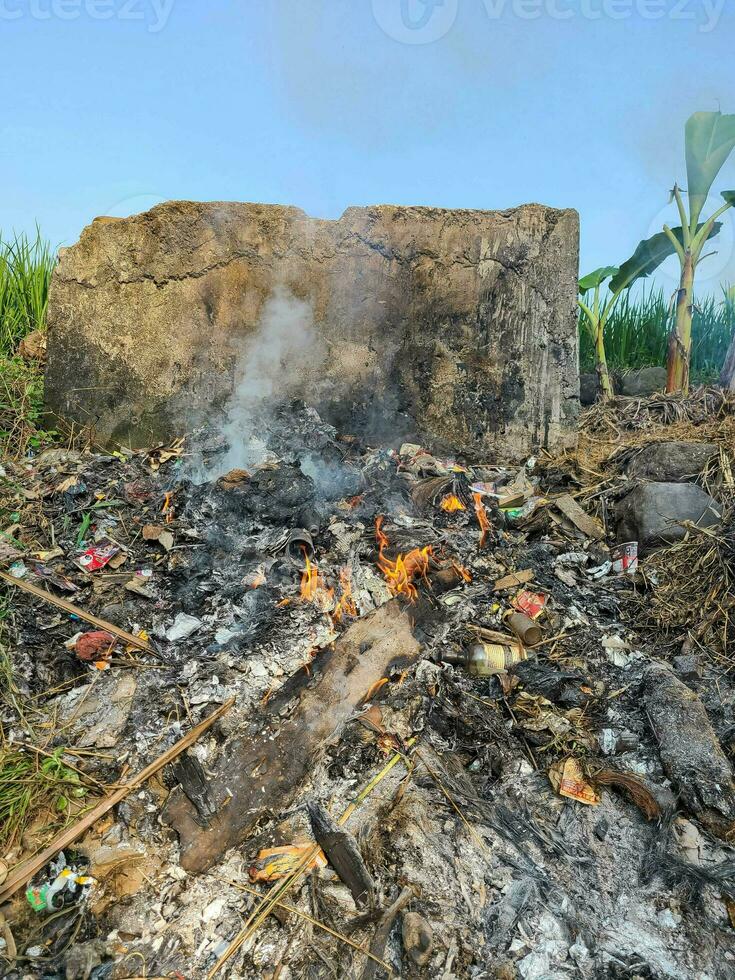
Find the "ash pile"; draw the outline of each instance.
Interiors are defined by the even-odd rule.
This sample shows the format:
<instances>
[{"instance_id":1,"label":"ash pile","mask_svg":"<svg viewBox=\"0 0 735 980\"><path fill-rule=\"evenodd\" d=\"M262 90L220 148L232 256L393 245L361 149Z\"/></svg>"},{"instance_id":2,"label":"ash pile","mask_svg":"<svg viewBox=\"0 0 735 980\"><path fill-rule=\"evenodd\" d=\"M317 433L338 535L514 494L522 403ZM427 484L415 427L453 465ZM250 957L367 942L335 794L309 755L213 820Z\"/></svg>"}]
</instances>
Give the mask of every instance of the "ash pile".
<instances>
[{"instance_id":1,"label":"ash pile","mask_svg":"<svg viewBox=\"0 0 735 980\"><path fill-rule=\"evenodd\" d=\"M107 980L135 977L357 978L720 978L735 972L734 707L728 610L733 608L732 407L703 392L689 399L590 409L578 454L525 460L522 466L435 456L415 443L379 450L322 423L313 408L290 404L235 469L229 446L209 434L134 454L58 448L5 468L2 551L1 949L4 976Z\"/></svg>"}]
</instances>

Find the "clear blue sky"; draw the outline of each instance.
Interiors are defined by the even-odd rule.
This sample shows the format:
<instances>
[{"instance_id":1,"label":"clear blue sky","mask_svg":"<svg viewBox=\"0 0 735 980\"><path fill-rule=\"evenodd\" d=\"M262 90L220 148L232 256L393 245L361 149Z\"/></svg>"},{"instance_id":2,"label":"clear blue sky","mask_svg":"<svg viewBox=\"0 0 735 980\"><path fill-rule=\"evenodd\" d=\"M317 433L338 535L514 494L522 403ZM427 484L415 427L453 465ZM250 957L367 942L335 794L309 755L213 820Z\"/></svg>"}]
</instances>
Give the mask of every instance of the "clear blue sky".
<instances>
[{"instance_id":1,"label":"clear blue sky","mask_svg":"<svg viewBox=\"0 0 735 980\"><path fill-rule=\"evenodd\" d=\"M626 258L640 238L660 229L667 216L667 190L676 179L685 184L682 127L691 111L716 108L735 113L735 4L721 0L438 0L233 0L0 0L0 67L5 95L0 128L0 228L29 229L36 219L52 242L71 244L94 215L135 213L170 197L293 203L315 216L336 217L349 205L395 203L502 209L530 201L578 209L582 217L582 271ZM728 224L718 256L701 267L703 288L735 276L732 224ZM724 172L717 189L735 187L735 158ZM673 289L673 280L664 274L658 281Z\"/></svg>"}]
</instances>

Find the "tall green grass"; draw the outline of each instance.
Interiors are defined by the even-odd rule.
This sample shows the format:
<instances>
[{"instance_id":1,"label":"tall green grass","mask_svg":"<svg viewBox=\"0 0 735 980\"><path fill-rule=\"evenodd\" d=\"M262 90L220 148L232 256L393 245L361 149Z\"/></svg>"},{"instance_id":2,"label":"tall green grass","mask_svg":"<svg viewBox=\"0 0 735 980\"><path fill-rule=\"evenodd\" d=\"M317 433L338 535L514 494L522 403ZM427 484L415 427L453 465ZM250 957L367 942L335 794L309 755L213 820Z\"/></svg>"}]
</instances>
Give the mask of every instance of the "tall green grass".
<instances>
[{"instance_id":1,"label":"tall green grass","mask_svg":"<svg viewBox=\"0 0 735 980\"><path fill-rule=\"evenodd\" d=\"M614 310L605 330L605 345L609 367L617 372L654 365L665 366L673 312L670 299L661 291L652 290L632 297L629 292L623 296ZM696 301L693 323L691 372L694 379L705 381L718 377L735 330L735 287L723 288L721 298L712 296ZM587 332L580 326L580 362L582 371L594 371L594 348Z\"/></svg>"},{"instance_id":2,"label":"tall green grass","mask_svg":"<svg viewBox=\"0 0 735 980\"><path fill-rule=\"evenodd\" d=\"M16 235L6 241L0 234L0 457L18 458L41 449L53 439L54 433L43 430L43 367L41 362L19 357L19 347L24 337L35 330L45 331L49 287L56 256L49 243L44 240L37 228L35 236Z\"/></svg>"},{"instance_id":3,"label":"tall green grass","mask_svg":"<svg viewBox=\"0 0 735 980\"><path fill-rule=\"evenodd\" d=\"M56 259L53 250L37 228L35 238L23 234L14 236L13 240L3 240L0 235L0 356L10 356L15 353L22 338L31 331L45 328L49 286Z\"/></svg>"}]
</instances>

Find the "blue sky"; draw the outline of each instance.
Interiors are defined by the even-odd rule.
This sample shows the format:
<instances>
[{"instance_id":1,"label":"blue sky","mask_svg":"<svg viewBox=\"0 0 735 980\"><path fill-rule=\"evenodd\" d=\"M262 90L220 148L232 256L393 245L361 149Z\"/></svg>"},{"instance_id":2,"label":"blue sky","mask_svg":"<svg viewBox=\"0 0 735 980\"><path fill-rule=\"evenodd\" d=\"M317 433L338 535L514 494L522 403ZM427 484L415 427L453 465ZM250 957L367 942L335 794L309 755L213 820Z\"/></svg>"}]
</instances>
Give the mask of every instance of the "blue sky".
<instances>
[{"instance_id":1,"label":"blue sky","mask_svg":"<svg viewBox=\"0 0 735 980\"><path fill-rule=\"evenodd\" d=\"M702 108L735 112L733 52L735 4L721 0L429 0L113 0L0 0L0 68L6 93L0 127L0 228L31 229L36 220L53 243L70 244L96 214L130 214L169 198L244 200L295 204L315 216L336 217L349 205L393 203L502 209L530 201L579 209L582 218L582 271L625 259L640 240L675 217L666 207L668 190L676 178L684 185L683 124L689 113ZM715 289L723 278L735 281L733 226L728 222L717 256L701 266L701 287ZM717 184L718 189L735 187L735 156ZM664 270L657 280L671 290L675 279Z\"/></svg>"}]
</instances>

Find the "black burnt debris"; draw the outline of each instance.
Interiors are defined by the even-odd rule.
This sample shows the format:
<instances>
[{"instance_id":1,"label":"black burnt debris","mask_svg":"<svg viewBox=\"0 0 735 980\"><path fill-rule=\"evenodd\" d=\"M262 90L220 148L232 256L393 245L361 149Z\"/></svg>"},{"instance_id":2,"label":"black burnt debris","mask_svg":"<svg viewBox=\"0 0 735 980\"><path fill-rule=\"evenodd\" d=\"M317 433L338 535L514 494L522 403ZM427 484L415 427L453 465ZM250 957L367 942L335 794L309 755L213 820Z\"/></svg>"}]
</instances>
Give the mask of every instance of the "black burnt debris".
<instances>
[{"instance_id":1,"label":"black burnt debris","mask_svg":"<svg viewBox=\"0 0 735 980\"><path fill-rule=\"evenodd\" d=\"M589 410L578 453L527 459L521 464L434 454L417 443L379 449L328 425L301 402L283 406L261 434L261 458L221 472L228 446L206 431L168 446L136 452L59 448L5 468L3 480L0 801L0 946L4 976L58 978L188 977L521 977L727 977L735 970L735 789L732 778L735 720L730 614L735 573L732 459L735 418L730 404L702 412L706 392L676 407L657 398ZM664 460L670 485L695 485L716 504L717 517L700 526L688 512L667 517L678 530L637 551L627 497L646 483L641 450L667 440L680 448Z\"/></svg>"}]
</instances>

